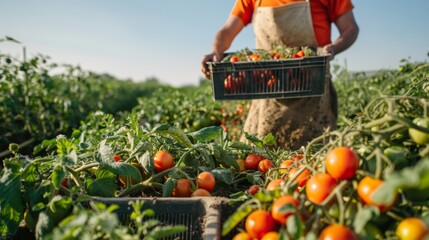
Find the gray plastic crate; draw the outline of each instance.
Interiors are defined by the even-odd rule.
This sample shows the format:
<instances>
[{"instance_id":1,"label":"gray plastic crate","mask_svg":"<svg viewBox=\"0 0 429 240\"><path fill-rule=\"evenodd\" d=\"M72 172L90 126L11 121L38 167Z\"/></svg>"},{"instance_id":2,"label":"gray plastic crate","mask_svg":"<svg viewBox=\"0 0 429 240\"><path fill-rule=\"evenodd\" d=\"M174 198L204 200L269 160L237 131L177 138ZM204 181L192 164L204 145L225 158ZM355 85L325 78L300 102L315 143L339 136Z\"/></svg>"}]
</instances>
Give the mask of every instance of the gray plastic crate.
<instances>
[{"instance_id":1,"label":"gray plastic crate","mask_svg":"<svg viewBox=\"0 0 429 240\"><path fill-rule=\"evenodd\" d=\"M93 199L108 205L115 204L119 206L117 213L120 221L124 224L128 224L132 208L128 203L138 199L144 201L143 209L153 209L155 213L154 218L158 220L163 224L174 225L183 225L187 227L186 231L167 239L179 239L183 240L200 239L208 240L221 239L221 234L222 220L231 214L235 208L228 205L228 200L224 198L218 197L181 198L105 198L97 197ZM222 219L222 213L225 214Z\"/></svg>"},{"instance_id":2,"label":"gray plastic crate","mask_svg":"<svg viewBox=\"0 0 429 240\"><path fill-rule=\"evenodd\" d=\"M322 56L311 56L302 58L294 59L242 62L208 62L211 73L213 96L214 100L245 100L275 98L293 98L319 96L324 95L324 84L326 76L326 71L329 54Z\"/></svg>"}]
</instances>

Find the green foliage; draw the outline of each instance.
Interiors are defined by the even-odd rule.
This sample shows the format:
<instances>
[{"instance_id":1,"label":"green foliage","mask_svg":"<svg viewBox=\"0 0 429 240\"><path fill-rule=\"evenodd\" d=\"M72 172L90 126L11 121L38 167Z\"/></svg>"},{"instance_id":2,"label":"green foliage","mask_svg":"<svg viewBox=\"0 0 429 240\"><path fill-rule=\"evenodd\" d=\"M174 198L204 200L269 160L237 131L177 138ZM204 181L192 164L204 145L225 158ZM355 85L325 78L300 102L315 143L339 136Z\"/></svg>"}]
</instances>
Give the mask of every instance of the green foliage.
<instances>
[{"instance_id":1,"label":"green foliage","mask_svg":"<svg viewBox=\"0 0 429 240\"><path fill-rule=\"evenodd\" d=\"M84 71L79 66L64 65L60 66L51 62L48 56L39 55L27 60L19 60L9 55L0 53L0 159L6 155L5 151L10 143L19 143L22 153L24 149L28 154L34 145L45 139L54 137L60 133L68 135L73 129L78 127L88 114L98 110L116 115L124 111L129 111L138 104L137 99L143 96L150 96L156 89L171 88L162 85L155 81L137 83L129 80L121 80L106 74L100 74Z\"/></svg>"}]
</instances>

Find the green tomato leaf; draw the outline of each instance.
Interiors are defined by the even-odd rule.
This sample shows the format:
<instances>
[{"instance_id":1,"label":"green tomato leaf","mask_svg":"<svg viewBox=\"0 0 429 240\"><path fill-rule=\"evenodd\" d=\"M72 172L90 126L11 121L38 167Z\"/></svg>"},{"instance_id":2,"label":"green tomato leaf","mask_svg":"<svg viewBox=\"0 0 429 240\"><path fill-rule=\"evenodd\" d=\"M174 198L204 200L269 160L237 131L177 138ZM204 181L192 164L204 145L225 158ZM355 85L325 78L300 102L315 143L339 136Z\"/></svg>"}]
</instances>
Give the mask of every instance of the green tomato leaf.
<instances>
[{"instance_id":1,"label":"green tomato leaf","mask_svg":"<svg viewBox=\"0 0 429 240\"><path fill-rule=\"evenodd\" d=\"M103 178L101 179L94 179L96 180L91 179L87 179L85 182L85 189L88 193L88 194L92 196L109 197L113 197L115 196L116 182L115 178Z\"/></svg>"},{"instance_id":2,"label":"green tomato leaf","mask_svg":"<svg viewBox=\"0 0 429 240\"><path fill-rule=\"evenodd\" d=\"M195 132L189 133L190 136L194 138L197 142L201 142L205 143L210 141L218 139L222 139L222 128L218 126L211 126L209 127L201 128L201 129Z\"/></svg>"},{"instance_id":3,"label":"green tomato leaf","mask_svg":"<svg viewBox=\"0 0 429 240\"><path fill-rule=\"evenodd\" d=\"M142 177L138 168L137 168L131 164L123 162L111 162L113 163L106 164L102 164L101 166L106 169L112 172L118 176L121 176L130 177L135 180L135 181L140 182L142 181Z\"/></svg>"},{"instance_id":4,"label":"green tomato leaf","mask_svg":"<svg viewBox=\"0 0 429 240\"><path fill-rule=\"evenodd\" d=\"M230 169L220 168L215 168L217 169L213 169L211 172L214 176L216 180L223 182L227 184L231 184L233 182L234 178L234 176L231 170Z\"/></svg>"},{"instance_id":5,"label":"green tomato leaf","mask_svg":"<svg viewBox=\"0 0 429 240\"><path fill-rule=\"evenodd\" d=\"M353 225L354 230L358 233L358 234L362 232L366 224L372 219L373 219L381 214L378 208L373 206L365 206L365 207L358 209Z\"/></svg>"},{"instance_id":6,"label":"green tomato leaf","mask_svg":"<svg viewBox=\"0 0 429 240\"><path fill-rule=\"evenodd\" d=\"M263 148L264 144L262 140L261 140L255 136L251 135L246 132L245 131L245 136L247 140L248 140L256 146L256 147Z\"/></svg>"},{"instance_id":7,"label":"green tomato leaf","mask_svg":"<svg viewBox=\"0 0 429 240\"><path fill-rule=\"evenodd\" d=\"M163 185L163 197L171 197L172 195L172 193L175 187L176 181L172 178L168 178Z\"/></svg>"},{"instance_id":8,"label":"green tomato leaf","mask_svg":"<svg viewBox=\"0 0 429 240\"><path fill-rule=\"evenodd\" d=\"M60 164L56 164L53 170L52 177L52 183L56 190L57 189L58 189L61 184L61 182L65 177L67 173L65 167Z\"/></svg>"},{"instance_id":9,"label":"green tomato leaf","mask_svg":"<svg viewBox=\"0 0 429 240\"><path fill-rule=\"evenodd\" d=\"M252 212L257 208L253 205L243 204L231 215L229 216L223 224L222 229L222 233L221 231L222 236L225 236L232 230Z\"/></svg>"},{"instance_id":10,"label":"green tomato leaf","mask_svg":"<svg viewBox=\"0 0 429 240\"><path fill-rule=\"evenodd\" d=\"M95 171L95 175L97 179L111 178L115 178L117 176L114 173L105 168L101 167L100 167Z\"/></svg>"},{"instance_id":11,"label":"green tomato leaf","mask_svg":"<svg viewBox=\"0 0 429 240\"><path fill-rule=\"evenodd\" d=\"M19 169L17 164L13 163L7 164L5 169L3 169L3 175L0 179L0 228L1 230L0 235L3 236L7 234L15 234L18 228L24 208L24 205L22 200L20 191L21 187L21 183Z\"/></svg>"},{"instance_id":12,"label":"green tomato leaf","mask_svg":"<svg viewBox=\"0 0 429 240\"><path fill-rule=\"evenodd\" d=\"M270 133L264 137L262 141L264 145L274 145L276 142L276 138L273 134L272 136L272 133Z\"/></svg>"},{"instance_id":13,"label":"green tomato leaf","mask_svg":"<svg viewBox=\"0 0 429 240\"><path fill-rule=\"evenodd\" d=\"M296 214L293 214L289 216L286 221L287 230L292 237L292 239L298 239L303 236L304 232L304 224L300 217Z\"/></svg>"},{"instance_id":14,"label":"green tomato leaf","mask_svg":"<svg viewBox=\"0 0 429 240\"><path fill-rule=\"evenodd\" d=\"M194 145L192 143L187 136L184 131L175 127L168 127L166 130L165 127L161 127L163 128L154 128L153 132L159 134L163 136L168 136L172 138L178 142L179 143L186 147L190 148Z\"/></svg>"},{"instance_id":15,"label":"green tomato leaf","mask_svg":"<svg viewBox=\"0 0 429 240\"><path fill-rule=\"evenodd\" d=\"M154 171L154 162L152 157L150 153L151 152L145 152L142 156L138 158L138 162L141 164L146 173L152 174Z\"/></svg>"}]
</instances>

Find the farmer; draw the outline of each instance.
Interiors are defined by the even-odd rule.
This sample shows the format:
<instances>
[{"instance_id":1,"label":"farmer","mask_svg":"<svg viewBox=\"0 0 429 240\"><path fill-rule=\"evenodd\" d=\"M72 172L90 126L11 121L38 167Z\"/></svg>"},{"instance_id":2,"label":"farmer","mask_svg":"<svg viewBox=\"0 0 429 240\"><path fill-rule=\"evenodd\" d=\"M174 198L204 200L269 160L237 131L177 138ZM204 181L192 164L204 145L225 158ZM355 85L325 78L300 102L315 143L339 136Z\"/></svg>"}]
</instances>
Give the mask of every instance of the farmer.
<instances>
[{"instance_id":1,"label":"farmer","mask_svg":"<svg viewBox=\"0 0 429 240\"><path fill-rule=\"evenodd\" d=\"M209 80L209 72L206 62L221 60L225 51L229 48L233 40L245 26L252 22L255 35L256 49L270 50L273 45L283 44L289 47L297 47L306 46L317 47L319 52L331 54L330 60L336 55L350 47L357 38L359 30L352 11L354 7L350 0L237 0L229 17L222 28L216 34L212 47L212 53L203 57L202 64L202 71ZM331 81L331 77L328 64L326 73L325 90L324 95L320 97L312 97L281 99L271 99L253 100L243 130L253 135L264 136L271 133L277 137L277 147L295 150L305 145L311 140L320 135L326 130L332 130L336 128L336 124L338 112L337 96ZM333 22L339 32L339 36L335 41L331 42L331 26ZM245 140L244 135L241 140Z\"/></svg>"}]
</instances>

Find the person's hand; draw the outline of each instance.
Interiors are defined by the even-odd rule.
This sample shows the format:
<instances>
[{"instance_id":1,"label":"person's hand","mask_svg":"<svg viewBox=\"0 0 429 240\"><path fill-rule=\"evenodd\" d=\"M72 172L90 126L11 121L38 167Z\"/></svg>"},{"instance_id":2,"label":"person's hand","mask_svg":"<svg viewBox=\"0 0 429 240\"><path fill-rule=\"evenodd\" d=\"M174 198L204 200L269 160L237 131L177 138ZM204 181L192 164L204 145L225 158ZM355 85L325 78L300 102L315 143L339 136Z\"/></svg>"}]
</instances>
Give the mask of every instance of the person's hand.
<instances>
[{"instance_id":1,"label":"person's hand","mask_svg":"<svg viewBox=\"0 0 429 240\"><path fill-rule=\"evenodd\" d=\"M201 62L201 68L202 72L206 78L206 79L211 80L210 75L210 70L209 70L207 62L218 62L221 60L222 56L222 54L217 54L213 53L204 56Z\"/></svg>"},{"instance_id":2,"label":"person's hand","mask_svg":"<svg viewBox=\"0 0 429 240\"><path fill-rule=\"evenodd\" d=\"M326 54L330 54L330 56L328 60L331 61L333 58L334 60L335 54L334 46L331 44L327 44L329 45L325 45L322 50L322 53Z\"/></svg>"}]
</instances>

